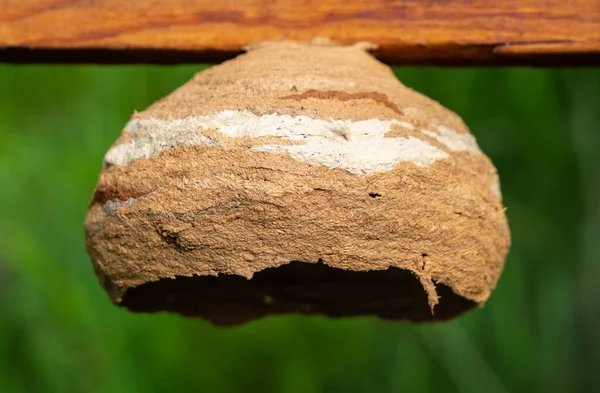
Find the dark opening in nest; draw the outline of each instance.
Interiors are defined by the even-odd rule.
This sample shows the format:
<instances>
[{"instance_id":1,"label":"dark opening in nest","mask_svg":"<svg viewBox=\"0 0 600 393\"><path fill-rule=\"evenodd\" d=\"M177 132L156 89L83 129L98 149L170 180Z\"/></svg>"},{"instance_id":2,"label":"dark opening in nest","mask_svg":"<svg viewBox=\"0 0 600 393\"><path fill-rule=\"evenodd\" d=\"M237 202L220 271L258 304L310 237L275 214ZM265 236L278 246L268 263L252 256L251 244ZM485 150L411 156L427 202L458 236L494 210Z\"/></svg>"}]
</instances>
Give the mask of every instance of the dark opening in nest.
<instances>
[{"instance_id":1,"label":"dark opening in nest","mask_svg":"<svg viewBox=\"0 0 600 393\"><path fill-rule=\"evenodd\" d=\"M474 307L475 303L453 293L450 288L438 283L436 287L440 300L432 315L428 302L427 295L418 279L409 271L391 267L386 270L359 272L333 268L321 263L292 262L286 265L258 272L249 280L241 276L231 275L180 277L148 283L128 290L122 301L122 305L135 312L150 312L165 311L174 312L187 316L199 316L219 325L235 325L271 314L298 313L307 315L319 314L331 317L342 317L371 315L391 320L409 320L419 322L450 319Z\"/></svg>"}]
</instances>

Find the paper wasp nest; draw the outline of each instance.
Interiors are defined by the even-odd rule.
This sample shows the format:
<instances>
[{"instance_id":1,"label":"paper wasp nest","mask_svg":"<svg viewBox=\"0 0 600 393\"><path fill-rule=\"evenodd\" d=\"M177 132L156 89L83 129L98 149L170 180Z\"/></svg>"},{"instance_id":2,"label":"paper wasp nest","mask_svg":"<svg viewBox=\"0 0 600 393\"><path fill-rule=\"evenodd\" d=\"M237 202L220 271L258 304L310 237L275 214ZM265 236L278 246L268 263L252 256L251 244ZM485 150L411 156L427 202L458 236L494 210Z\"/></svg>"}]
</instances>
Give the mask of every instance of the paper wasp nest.
<instances>
[{"instance_id":1,"label":"paper wasp nest","mask_svg":"<svg viewBox=\"0 0 600 393\"><path fill-rule=\"evenodd\" d=\"M230 61L201 72L182 87L132 118L107 154L85 225L87 248L101 282L113 301L135 311L171 311L205 318L217 324L232 325L269 314L298 313L334 316L375 315L383 318L422 321L451 318L487 300L500 275L510 241L496 170L457 115L400 83L389 69L358 46L343 47L290 43L265 43Z\"/></svg>"}]
</instances>

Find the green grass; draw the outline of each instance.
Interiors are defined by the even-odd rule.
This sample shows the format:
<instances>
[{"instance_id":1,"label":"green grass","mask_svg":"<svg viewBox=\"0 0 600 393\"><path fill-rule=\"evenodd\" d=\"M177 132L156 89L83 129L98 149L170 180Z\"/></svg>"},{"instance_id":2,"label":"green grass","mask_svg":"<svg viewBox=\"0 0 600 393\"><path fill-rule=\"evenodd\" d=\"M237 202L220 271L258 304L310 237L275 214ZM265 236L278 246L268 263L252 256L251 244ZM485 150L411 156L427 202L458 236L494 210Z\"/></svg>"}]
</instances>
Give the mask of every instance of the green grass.
<instances>
[{"instance_id":1,"label":"green grass","mask_svg":"<svg viewBox=\"0 0 600 393\"><path fill-rule=\"evenodd\" d=\"M499 170L514 243L503 275L487 306L450 323L425 326L384 322L369 318L332 321L317 317L272 317L236 328L218 329L204 322L172 315L134 315L112 305L97 283L84 248L82 223L105 153L135 108L139 111L183 83L202 67L116 67L16 66L0 65L0 392L267 392L532 392L600 392L600 305L600 134L600 70L477 69L397 69L402 81L461 114Z\"/></svg>"}]
</instances>

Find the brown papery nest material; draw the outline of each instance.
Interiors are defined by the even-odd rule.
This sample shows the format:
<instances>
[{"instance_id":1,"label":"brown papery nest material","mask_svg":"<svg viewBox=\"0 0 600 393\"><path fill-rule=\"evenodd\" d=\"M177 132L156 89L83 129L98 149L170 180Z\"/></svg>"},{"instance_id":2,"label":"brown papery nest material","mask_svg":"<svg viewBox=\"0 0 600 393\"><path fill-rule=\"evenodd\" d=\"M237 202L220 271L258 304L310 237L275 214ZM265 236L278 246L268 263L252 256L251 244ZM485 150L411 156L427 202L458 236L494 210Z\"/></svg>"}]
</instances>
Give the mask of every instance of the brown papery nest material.
<instances>
[{"instance_id":1,"label":"brown papery nest material","mask_svg":"<svg viewBox=\"0 0 600 393\"><path fill-rule=\"evenodd\" d=\"M364 46L338 46L281 42L255 45L245 54L195 75L192 80L143 112L135 114L107 155L85 224L86 245L100 282L114 302L138 312L170 311L190 316L199 316L221 325L233 325L266 315L288 313L321 314L333 317L372 315L395 320L429 321L453 318L488 299L500 275L511 242L495 168L479 147L460 118L439 104L399 83L390 69L365 52Z\"/></svg>"}]
</instances>

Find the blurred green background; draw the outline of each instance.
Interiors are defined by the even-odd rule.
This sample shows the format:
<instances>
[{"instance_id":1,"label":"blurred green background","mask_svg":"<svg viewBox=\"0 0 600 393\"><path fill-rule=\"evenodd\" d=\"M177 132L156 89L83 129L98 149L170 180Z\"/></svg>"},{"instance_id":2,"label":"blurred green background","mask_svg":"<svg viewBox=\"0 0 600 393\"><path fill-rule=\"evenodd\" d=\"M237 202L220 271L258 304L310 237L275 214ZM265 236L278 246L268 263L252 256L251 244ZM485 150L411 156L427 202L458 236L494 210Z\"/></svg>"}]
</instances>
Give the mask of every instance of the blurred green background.
<instances>
[{"instance_id":1,"label":"blurred green background","mask_svg":"<svg viewBox=\"0 0 600 393\"><path fill-rule=\"evenodd\" d=\"M371 318L340 320L296 316L268 318L236 328L220 329L202 321L167 314L135 315L112 305L98 284L85 251L82 224L105 153L135 108L139 111L186 81L202 67L104 66L0 66L0 392L304 392L600 392L600 292L597 282L600 277L600 70L397 68L400 80L461 114L498 168L514 243L502 278L487 305L453 322L425 326L384 322Z\"/></svg>"}]
</instances>

